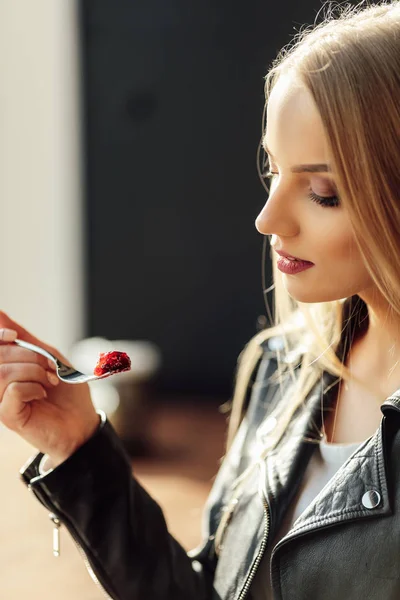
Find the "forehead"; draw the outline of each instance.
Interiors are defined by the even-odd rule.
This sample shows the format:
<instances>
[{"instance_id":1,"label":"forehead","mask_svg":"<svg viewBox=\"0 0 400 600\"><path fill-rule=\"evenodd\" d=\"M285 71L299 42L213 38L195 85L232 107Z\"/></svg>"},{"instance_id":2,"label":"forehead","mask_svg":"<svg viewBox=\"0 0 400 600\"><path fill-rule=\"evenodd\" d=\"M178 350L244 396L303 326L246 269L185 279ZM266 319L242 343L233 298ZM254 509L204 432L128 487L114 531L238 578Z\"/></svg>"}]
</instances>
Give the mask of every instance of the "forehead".
<instances>
[{"instance_id":1,"label":"forehead","mask_svg":"<svg viewBox=\"0 0 400 600\"><path fill-rule=\"evenodd\" d=\"M300 162L328 162L328 153L327 142L321 118L310 93L300 82L289 75L281 76L273 88L268 102L267 113L267 126L263 142L278 161L284 163L292 164Z\"/></svg>"}]
</instances>

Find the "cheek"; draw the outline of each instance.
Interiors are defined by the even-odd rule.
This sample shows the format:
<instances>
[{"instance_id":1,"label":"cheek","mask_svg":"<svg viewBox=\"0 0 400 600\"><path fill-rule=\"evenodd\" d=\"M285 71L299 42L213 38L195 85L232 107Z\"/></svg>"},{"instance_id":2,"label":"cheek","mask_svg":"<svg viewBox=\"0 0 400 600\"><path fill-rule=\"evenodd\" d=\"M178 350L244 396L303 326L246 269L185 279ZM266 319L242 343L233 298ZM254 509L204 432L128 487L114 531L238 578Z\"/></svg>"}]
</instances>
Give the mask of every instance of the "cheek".
<instances>
[{"instance_id":1,"label":"cheek","mask_svg":"<svg viewBox=\"0 0 400 600\"><path fill-rule=\"evenodd\" d=\"M360 254L353 235L349 232L342 232L340 230L336 230L321 236L321 243L324 244L324 256L330 260L333 259L335 262L348 264L349 265L355 262L359 262L361 258Z\"/></svg>"},{"instance_id":2,"label":"cheek","mask_svg":"<svg viewBox=\"0 0 400 600\"><path fill-rule=\"evenodd\" d=\"M307 211L303 216L301 229L304 240L304 246L310 249L308 253L309 259L317 265L325 265L343 261L354 260L358 262L361 258L355 239L354 233L348 218L344 211L326 208L322 209L311 203L307 206Z\"/></svg>"},{"instance_id":3,"label":"cheek","mask_svg":"<svg viewBox=\"0 0 400 600\"><path fill-rule=\"evenodd\" d=\"M342 229L325 236L324 249L320 264L315 265L322 268L317 270L321 287L321 292L325 291L325 296L320 299L324 300L347 297L357 293L366 286L370 284L370 276L365 266L364 261L357 246L353 232L345 229Z\"/></svg>"},{"instance_id":4,"label":"cheek","mask_svg":"<svg viewBox=\"0 0 400 600\"><path fill-rule=\"evenodd\" d=\"M298 301L307 303L331 301L350 296L357 293L370 283L370 277L366 269L351 228L340 219L332 223L333 219L328 223L311 224L311 218L308 222L310 228L307 232L303 231L310 243L303 246L309 248L308 258L316 264L313 268L296 277L284 277L284 285L290 295Z\"/></svg>"},{"instance_id":5,"label":"cheek","mask_svg":"<svg viewBox=\"0 0 400 600\"><path fill-rule=\"evenodd\" d=\"M328 228L320 228L319 233L319 246L322 252L315 254L320 256L320 260L321 264L330 264L333 269L342 269L345 271L354 269L361 270L364 268L364 263L352 231L349 227L345 227L339 225Z\"/></svg>"},{"instance_id":6,"label":"cheek","mask_svg":"<svg viewBox=\"0 0 400 600\"><path fill-rule=\"evenodd\" d=\"M318 244L321 250L320 252L316 252L316 259L315 263L320 275L327 276L329 280L343 288L343 298L350 287L351 288L365 285L370 281L370 277L359 249L356 243L354 234L348 222L338 222L333 227L327 228L320 228L318 236Z\"/></svg>"}]
</instances>

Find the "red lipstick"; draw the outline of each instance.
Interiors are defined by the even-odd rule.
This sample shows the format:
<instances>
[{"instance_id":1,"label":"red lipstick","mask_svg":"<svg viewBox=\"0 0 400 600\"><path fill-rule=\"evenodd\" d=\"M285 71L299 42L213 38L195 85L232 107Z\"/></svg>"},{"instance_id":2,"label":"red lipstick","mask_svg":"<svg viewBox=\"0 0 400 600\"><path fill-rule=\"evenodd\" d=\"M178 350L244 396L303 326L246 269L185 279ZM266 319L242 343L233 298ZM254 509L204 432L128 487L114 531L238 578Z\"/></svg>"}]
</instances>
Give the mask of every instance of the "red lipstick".
<instances>
[{"instance_id":1,"label":"red lipstick","mask_svg":"<svg viewBox=\"0 0 400 600\"><path fill-rule=\"evenodd\" d=\"M314 263L293 256L283 251L276 251L280 256L277 262L277 266L280 271L284 273L293 275L312 267Z\"/></svg>"},{"instance_id":2,"label":"red lipstick","mask_svg":"<svg viewBox=\"0 0 400 600\"><path fill-rule=\"evenodd\" d=\"M284 257L280 257L277 262L277 266L280 271L284 273L293 275L312 267L315 264L305 261L291 260Z\"/></svg>"}]
</instances>

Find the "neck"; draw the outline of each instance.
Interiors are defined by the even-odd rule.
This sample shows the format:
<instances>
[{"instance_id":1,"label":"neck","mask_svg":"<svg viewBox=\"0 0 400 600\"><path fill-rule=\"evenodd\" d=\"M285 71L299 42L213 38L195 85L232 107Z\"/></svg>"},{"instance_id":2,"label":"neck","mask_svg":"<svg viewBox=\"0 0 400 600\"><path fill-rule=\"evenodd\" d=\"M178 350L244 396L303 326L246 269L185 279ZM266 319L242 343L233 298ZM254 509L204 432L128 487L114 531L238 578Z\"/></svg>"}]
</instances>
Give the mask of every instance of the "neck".
<instances>
[{"instance_id":1,"label":"neck","mask_svg":"<svg viewBox=\"0 0 400 600\"><path fill-rule=\"evenodd\" d=\"M386 303L378 302L376 297L368 303L366 298L361 298L365 301L366 311L361 318L361 324L354 338L347 365L350 369L354 368L357 375L363 375L367 381L375 381L385 395L388 389L392 390L387 395L400 388L400 320Z\"/></svg>"}]
</instances>

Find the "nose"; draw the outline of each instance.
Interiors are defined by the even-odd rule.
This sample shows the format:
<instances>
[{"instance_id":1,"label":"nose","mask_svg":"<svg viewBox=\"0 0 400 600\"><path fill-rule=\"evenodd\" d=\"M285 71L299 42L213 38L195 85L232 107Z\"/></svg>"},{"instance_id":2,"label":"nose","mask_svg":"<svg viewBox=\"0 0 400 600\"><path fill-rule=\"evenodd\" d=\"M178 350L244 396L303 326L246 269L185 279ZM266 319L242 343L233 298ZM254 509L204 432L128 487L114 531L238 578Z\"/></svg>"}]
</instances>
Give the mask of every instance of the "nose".
<instances>
[{"instance_id":1,"label":"nose","mask_svg":"<svg viewBox=\"0 0 400 600\"><path fill-rule=\"evenodd\" d=\"M300 228L299 220L294 210L294 202L291 202L291 198L280 188L278 183L270 193L267 201L255 221L255 226L259 233L266 235L276 235L282 237L291 237L299 234Z\"/></svg>"}]
</instances>

